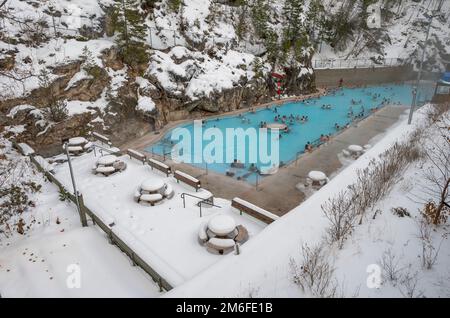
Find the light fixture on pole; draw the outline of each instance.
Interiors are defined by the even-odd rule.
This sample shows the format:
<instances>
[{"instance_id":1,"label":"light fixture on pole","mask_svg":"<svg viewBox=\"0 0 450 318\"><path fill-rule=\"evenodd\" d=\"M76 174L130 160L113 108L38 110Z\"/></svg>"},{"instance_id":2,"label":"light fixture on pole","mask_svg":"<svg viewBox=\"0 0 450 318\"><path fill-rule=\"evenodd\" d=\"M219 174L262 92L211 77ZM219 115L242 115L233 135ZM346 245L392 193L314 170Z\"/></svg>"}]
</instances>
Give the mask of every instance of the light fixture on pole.
<instances>
[{"instance_id":1,"label":"light fixture on pole","mask_svg":"<svg viewBox=\"0 0 450 318\"><path fill-rule=\"evenodd\" d=\"M419 90L421 78L421 76L423 68L423 64L425 57L426 51L426 47L428 40L431 27L432 21L436 14L437 13L434 13L429 16L429 20L426 37L424 44L420 65L419 69L415 86L413 88L413 97L410 109L408 121L408 126L412 121L413 113L416 107L417 97Z\"/></svg>"},{"instance_id":2,"label":"light fixture on pole","mask_svg":"<svg viewBox=\"0 0 450 318\"><path fill-rule=\"evenodd\" d=\"M70 172L73 189L73 193L75 197L75 201L82 225L83 227L87 226L87 223L86 216L82 210L81 207L79 200L79 194L77 190L75 179L71 162L71 158L70 156L68 143L68 139L64 139L63 142L63 147L66 153L67 158L68 160L69 170Z\"/></svg>"}]
</instances>

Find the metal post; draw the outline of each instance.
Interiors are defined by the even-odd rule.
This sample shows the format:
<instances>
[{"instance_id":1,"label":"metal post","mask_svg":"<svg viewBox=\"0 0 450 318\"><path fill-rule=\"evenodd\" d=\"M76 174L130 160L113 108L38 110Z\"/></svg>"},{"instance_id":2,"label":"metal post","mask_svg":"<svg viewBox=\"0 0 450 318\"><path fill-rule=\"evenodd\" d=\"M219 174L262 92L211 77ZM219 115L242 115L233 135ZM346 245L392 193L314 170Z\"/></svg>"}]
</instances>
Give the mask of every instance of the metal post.
<instances>
[{"instance_id":1,"label":"metal post","mask_svg":"<svg viewBox=\"0 0 450 318\"><path fill-rule=\"evenodd\" d=\"M55 37L57 37L57 32L55 22L55 18L52 14L53 29L54 28Z\"/></svg>"},{"instance_id":2,"label":"metal post","mask_svg":"<svg viewBox=\"0 0 450 318\"><path fill-rule=\"evenodd\" d=\"M69 168L72 182L74 194L78 212L80 216L81 222L83 227L87 226L87 222L85 221L85 217L83 220L83 213L80 206L79 198L79 194L77 190L76 185L75 179L72 166L67 142L64 145L66 152L66 156L67 154Z\"/></svg>"},{"instance_id":3,"label":"metal post","mask_svg":"<svg viewBox=\"0 0 450 318\"><path fill-rule=\"evenodd\" d=\"M84 201L83 197L81 193L77 192L77 197L80 207L80 212L81 210L80 216L81 222L83 227L85 227L89 224L87 224L86 214L84 208Z\"/></svg>"},{"instance_id":4,"label":"metal post","mask_svg":"<svg viewBox=\"0 0 450 318\"><path fill-rule=\"evenodd\" d=\"M150 48L154 49L153 48L152 41L152 29L153 28L149 27L149 36Z\"/></svg>"},{"instance_id":5,"label":"metal post","mask_svg":"<svg viewBox=\"0 0 450 318\"><path fill-rule=\"evenodd\" d=\"M424 44L421 61L415 86L413 89L413 97L409 114L408 123L408 125L410 125L412 121L413 113L415 109L416 105L416 101L417 95L419 89L424 59L425 59L426 47L428 40L431 26L434 15L431 15L430 18L429 24L427 30L426 38Z\"/></svg>"},{"instance_id":6,"label":"metal post","mask_svg":"<svg viewBox=\"0 0 450 318\"><path fill-rule=\"evenodd\" d=\"M128 49L129 40L128 37L128 28L126 14L126 9L125 2L126 1L122 0L123 13L124 23L124 30L125 34L126 48Z\"/></svg>"},{"instance_id":7,"label":"metal post","mask_svg":"<svg viewBox=\"0 0 450 318\"><path fill-rule=\"evenodd\" d=\"M236 242L235 247L235 251L236 255L240 255L240 250L239 243Z\"/></svg>"}]
</instances>

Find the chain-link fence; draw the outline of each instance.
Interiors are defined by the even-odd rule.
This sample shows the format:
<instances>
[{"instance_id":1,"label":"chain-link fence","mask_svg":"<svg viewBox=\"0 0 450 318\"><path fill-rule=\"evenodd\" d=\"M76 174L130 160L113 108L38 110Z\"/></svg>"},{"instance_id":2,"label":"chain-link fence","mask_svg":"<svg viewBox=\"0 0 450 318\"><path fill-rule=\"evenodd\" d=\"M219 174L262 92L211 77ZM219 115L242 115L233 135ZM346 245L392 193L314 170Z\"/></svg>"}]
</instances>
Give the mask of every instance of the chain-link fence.
<instances>
[{"instance_id":1,"label":"chain-link fence","mask_svg":"<svg viewBox=\"0 0 450 318\"><path fill-rule=\"evenodd\" d=\"M405 65L405 60L400 58L387 58L383 60L377 61L373 59L367 58L362 58L360 59L317 59L312 61L312 64L315 69L340 69L359 68L382 67L400 66Z\"/></svg>"},{"instance_id":2,"label":"chain-link fence","mask_svg":"<svg viewBox=\"0 0 450 318\"><path fill-rule=\"evenodd\" d=\"M66 36L70 36L74 37L81 36L89 36L90 33L95 32L99 28L98 21L89 17L85 16L68 15L62 14L58 16L44 16L31 18L27 19L10 16L6 11L0 11L0 31L9 32L15 29L21 32L22 34L43 32L45 36L49 37L53 36L57 37ZM15 34L9 34L9 36L13 36ZM8 26L12 26L12 28L8 28Z\"/></svg>"}]
</instances>

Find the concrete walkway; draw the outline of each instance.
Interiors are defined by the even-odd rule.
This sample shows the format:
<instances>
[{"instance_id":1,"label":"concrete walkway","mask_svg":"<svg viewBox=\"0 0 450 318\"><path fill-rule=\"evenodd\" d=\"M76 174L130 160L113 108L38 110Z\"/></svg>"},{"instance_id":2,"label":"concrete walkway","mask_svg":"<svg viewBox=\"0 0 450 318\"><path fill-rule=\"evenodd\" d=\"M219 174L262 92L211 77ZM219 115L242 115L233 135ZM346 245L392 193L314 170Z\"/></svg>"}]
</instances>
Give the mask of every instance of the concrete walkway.
<instances>
[{"instance_id":1,"label":"concrete walkway","mask_svg":"<svg viewBox=\"0 0 450 318\"><path fill-rule=\"evenodd\" d=\"M186 172L201 180L202 186L212 192L214 196L229 199L238 196L278 215L284 215L305 200L305 194L296 188L296 184L305 182L308 172L312 170L319 170L331 176L343 168L338 155L351 144L365 145L375 137L381 134L398 121L401 114L405 111L406 107L394 106L396 107L385 107L369 117L343 131L342 133L334 137L331 141L310 153L301 156L298 160L280 169L277 174L261 179L258 188L244 181L240 181L212 171L207 171L184 164L177 164L169 160L165 161L175 168ZM142 151L147 144L137 148Z\"/></svg>"}]
</instances>

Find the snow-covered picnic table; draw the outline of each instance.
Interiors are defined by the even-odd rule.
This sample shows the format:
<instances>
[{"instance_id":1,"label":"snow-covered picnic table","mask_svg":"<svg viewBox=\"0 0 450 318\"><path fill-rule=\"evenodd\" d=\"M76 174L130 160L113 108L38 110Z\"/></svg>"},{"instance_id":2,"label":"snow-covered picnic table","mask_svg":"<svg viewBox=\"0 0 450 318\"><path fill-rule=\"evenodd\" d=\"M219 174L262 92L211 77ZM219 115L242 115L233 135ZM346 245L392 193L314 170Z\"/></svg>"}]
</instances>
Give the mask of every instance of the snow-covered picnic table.
<instances>
[{"instance_id":1,"label":"snow-covered picnic table","mask_svg":"<svg viewBox=\"0 0 450 318\"><path fill-rule=\"evenodd\" d=\"M155 179L151 178L153 179L148 179L142 182L141 187L140 185L141 190L150 193L158 192L165 187L165 186L164 182L160 179Z\"/></svg>"},{"instance_id":2,"label":"snow-covered picnic table","mask_svg":"<svg viewBox=\"0 0 450 318\"><path fill-rule=\"evenodd\" d=\"M325 181L327 178L326 174L320 171L311 171L308 173L308 177L313 181L322 182L320 181Z\"/></svg>"},{"instance_id":3,"label":"snow-covered picnic table","mask_svg":"<svg viewBox=\"0 0 450 318\"><path fill-rule=\"evenodd\" d=\"M363 147L358 145L350 145L349 147L348 145L348 150L353 154L359 154L363 152Z\"/></svg>"},{"instance_id":4,"label":"snow-covered picnic table","mask_svg":"<svg viewBox=\"0 0 450 318\"><path fill-rule=\"evenodd\" d=\"M101 157L100 157L97 162L98 165L107 166L111 166L118 160L116 156L112 155L106 155Z\"/></svg>"},{"instance_id":5,"label":"snow-covered picnic table","mask_svg":"<svg viewBox=\"0 0 450 318\"><path fill-rule=\"evenodd\" d=\"M70 138L68 142L69 146L78 146L83 145L89 142L87 140L83 137L72 137L74 138Z\"/></svg>"},{"instance_id":6,"label":"snow-covered picnic table","mask_svg":"<svg viewBox=\"0 0 450 318\"><path fill-rule=\"evenodd\" d=\"M236 225L235 221L231 216L225 215L217 215L210 219L208 223L208 229L214 233L219 236L225 236L234 231L236 227Z\"/></svg>"}]
</instances>

